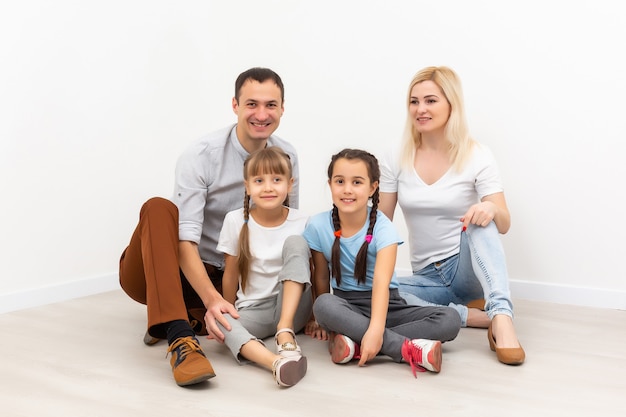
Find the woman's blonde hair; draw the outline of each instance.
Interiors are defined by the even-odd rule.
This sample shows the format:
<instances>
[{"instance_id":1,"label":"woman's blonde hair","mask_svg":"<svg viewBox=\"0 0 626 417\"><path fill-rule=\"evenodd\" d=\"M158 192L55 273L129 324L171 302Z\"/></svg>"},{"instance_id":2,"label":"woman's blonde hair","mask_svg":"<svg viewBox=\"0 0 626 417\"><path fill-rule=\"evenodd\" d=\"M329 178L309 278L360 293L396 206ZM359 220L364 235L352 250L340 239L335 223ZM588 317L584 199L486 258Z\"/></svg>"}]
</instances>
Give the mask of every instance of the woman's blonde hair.
<instances>
[{"instance_id":1,"label":"woman's blonde hair","mask_svg":"<svg viewBox=\"0 0 626 417\"><path fill-rule=\"evenodd\" d=\"M443 66L431 66L423 69L416 73L409 86L407 96L407 117L403 137L401 162L404 167L412 166L416 149L421 145L421 135L415 128L412 117L408 112L412 90L415 85L425 81L433 81L439 88L450 105L450 115L445 128L444 134L450 145L449 153L450 161L457 171L461 171L470 153L475 142L470 136L465 114L461 82L457 74L450 68Z\"/></svg>"},{"instance_id":2,"label":"woman's blonde hair","mask_svg":"<svg viewBox=\"0 0 626 417\"><path fill-rule=\"evenodd\" d=\"M244 163L243 173L245 182L252 176L267 174L272 174L285 175L289 181L292 179L292 167L289 155L284 152L280 147L272 146L260 150L250 154ZM243 208L244 210L244 224L240 232L239 239L238 269L241 277L241 288L244 293L249 272L252 255L250 251L248 222L250 213L250 197L245 191ZM289 196L287 195L282 205L289 207Z\"/></svg>"}]
</instances>

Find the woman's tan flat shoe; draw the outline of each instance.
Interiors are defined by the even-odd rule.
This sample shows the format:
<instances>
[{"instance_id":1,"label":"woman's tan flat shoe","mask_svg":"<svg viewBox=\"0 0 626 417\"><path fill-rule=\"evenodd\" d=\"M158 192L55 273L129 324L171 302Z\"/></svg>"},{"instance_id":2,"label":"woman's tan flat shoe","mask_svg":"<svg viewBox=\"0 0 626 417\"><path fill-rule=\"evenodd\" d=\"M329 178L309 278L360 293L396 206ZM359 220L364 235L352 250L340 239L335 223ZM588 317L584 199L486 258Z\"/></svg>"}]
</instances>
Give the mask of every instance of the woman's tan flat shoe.
<instances>
[{"instance_id":1,"label":"woman's tan flat shoe","mask_svg":"<svg viewBox=\"0 0 626 417\"><path fill-rule=\"evenodd\" d=\"M469 308L476 308L483 311L485 310L485 303L486 305L485 299L477 299L469 302L465 305Z\"/></svg>"},{"instance_id":2,"label":"woman's tan flat shoe","mask_svg":"<svg viewBox=\"0 0 626 417\"><path fill-rule=\"evenodd\" d=\"M514 348L498 348L492 332L492 328L491 324L488 328L488 337L490 348L491 350L496 352L497 357L500 362L509 365L520 365L524 362L525 358L525 353L522 347Z\"/></svg>"}]
</instances>

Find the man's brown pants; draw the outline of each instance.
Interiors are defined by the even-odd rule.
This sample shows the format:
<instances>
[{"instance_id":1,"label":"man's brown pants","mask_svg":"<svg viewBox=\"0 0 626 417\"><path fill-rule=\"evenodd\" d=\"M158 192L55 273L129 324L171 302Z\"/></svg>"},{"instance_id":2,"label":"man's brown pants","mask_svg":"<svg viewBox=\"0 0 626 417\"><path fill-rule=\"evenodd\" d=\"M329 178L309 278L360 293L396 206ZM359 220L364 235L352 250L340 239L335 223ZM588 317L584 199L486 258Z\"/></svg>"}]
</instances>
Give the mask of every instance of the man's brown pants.
<instances>
[{"instance_id":1,"label":"man's brown pants","mask_svg":"<svg viewBox=\"0 0 626 417\"><path fill-rule=\"evenodd\" d=\"M163 324L175 320L189 320L197 334L206 334L204 323L205 308L200 298L185 278L179 268L178 208L168 199L156 197L147 201L141 208L139 222L132 236L129 244L122 254L120 260L119 274L121 287L133 299L147 306L148 330L151 336L166 339L166 330ZM204 264L217 289L221 292L221 282L222 272L211 265Z\"/></svg>"}]
</instances>

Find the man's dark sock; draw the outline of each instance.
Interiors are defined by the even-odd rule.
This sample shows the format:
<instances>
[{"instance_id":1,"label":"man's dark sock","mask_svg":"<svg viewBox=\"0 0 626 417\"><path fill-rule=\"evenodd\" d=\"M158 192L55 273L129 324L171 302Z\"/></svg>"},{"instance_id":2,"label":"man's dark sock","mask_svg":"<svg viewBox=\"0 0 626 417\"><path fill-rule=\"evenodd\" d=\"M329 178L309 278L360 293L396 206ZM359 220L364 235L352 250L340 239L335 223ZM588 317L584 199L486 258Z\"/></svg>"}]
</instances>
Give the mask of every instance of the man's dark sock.
<instances>
[{"instance_id":1,"label":"man's dark sock","mask_svg":"<svg viewBox=\"0 0 626 417\"><path fill-rule=\"evenodd\" d=\"M188 322L185 320L175 320L167 323L167 336L168 344L172 344L176 339L183 337L191 336L195 336L195 334Z\"/></svg>"}]
</instances>

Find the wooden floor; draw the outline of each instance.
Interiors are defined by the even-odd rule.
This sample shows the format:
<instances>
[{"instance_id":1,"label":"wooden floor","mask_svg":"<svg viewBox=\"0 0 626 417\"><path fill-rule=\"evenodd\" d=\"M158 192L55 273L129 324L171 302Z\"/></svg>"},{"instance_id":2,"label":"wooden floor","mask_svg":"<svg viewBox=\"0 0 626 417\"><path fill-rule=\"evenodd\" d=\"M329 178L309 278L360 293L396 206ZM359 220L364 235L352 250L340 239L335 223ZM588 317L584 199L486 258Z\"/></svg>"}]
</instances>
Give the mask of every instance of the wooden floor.
<instances>
[{"instance_id":1,"label":"wooden floor","mask_svg":"<svg viewBox=\"0 0 626 417\"><path fill-rule=\"evenodd\" d=\"M298 340L308 358L309 368L307 375L298 385L287 389L277 388L269 371L250 365L238 365L224 346L202 338L201 343L216 370L217 378L190 388L179 388L173 381L164 342L148 348L142 342L145 326L145 308L131 300L120 290L46 306L0 315L0 414L7 417L80 416L196 416L200 417L259 416L358 416L473 416L626 416L626 312L516 300L516 326L527 355L527 362L519 367L502 366L489 349L485 330L463 328L457 339L444 345L444 359L441 374L421 373L414 379L407 364L397 364L382 356L367 367L331 364L326 343L300 335Z\"/></svg>"}]
</instances>

